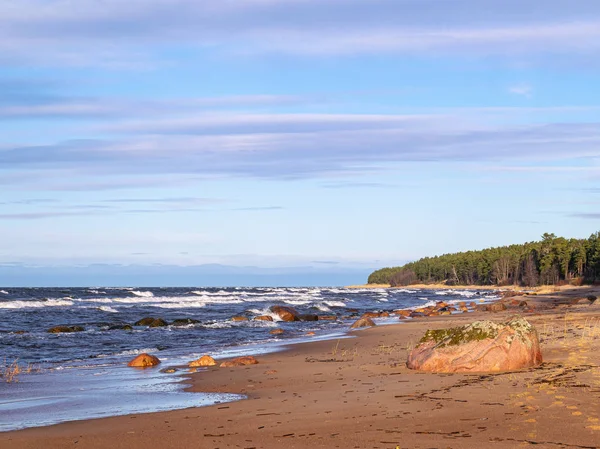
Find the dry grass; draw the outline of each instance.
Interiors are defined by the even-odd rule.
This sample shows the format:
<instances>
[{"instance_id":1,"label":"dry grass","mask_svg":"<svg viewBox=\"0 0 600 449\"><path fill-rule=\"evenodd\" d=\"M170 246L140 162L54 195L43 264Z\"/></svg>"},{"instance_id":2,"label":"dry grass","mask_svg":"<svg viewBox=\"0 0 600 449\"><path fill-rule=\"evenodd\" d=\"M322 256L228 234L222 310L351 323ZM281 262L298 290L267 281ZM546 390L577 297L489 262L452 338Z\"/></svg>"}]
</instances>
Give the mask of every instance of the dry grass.
<instances>
[{"instance_id":1,"label":"dry grass","mask_svg":"<svg viewBox=\"0 0 600 449\"><path fill-rule=\"evenodd\" d=\"M4 382L9 383L18 382L18 377L22 374L30 374L35 373L40 371L39 367L35 365L31 364L23 365L19 364L18 359L11 362L5 360L0 366L0 377Z\"/></svg>"}]
</instances>

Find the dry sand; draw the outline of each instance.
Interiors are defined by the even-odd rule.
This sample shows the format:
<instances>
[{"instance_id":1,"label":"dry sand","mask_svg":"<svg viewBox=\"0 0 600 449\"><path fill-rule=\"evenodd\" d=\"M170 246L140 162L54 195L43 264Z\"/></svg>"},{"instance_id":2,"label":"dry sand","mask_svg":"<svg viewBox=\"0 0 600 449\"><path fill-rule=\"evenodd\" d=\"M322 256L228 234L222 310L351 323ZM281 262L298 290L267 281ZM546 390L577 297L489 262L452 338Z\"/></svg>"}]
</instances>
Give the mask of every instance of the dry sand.
<instances>
[{"instance_id":1,"label":"dry sand","mask_svg":"<svg viewBox=\"0 0 600 449\"><path fill-rule=\"evenodd\" d=\"M248 400L202 408L76 422L0 434L0 448L281 448L513 448L534 445L551 448L591 448L600 446L600 306L572 305L571 300L599 293L598 289L580 288L524 298L536 309L524 316L538 328L545 362L539 367L518 372L494 374L434 374L409 371L405 365L407 353L429 327L448 327L483 318L502 321L513 315L514 311L495 313L484 312L412 320L398 325L380 326L352 333L356 338L300 344L285 352L258 357L261 364L238 368L213 368L191 376L191 391L245 393Z\"/></svg>"}]
</instances>

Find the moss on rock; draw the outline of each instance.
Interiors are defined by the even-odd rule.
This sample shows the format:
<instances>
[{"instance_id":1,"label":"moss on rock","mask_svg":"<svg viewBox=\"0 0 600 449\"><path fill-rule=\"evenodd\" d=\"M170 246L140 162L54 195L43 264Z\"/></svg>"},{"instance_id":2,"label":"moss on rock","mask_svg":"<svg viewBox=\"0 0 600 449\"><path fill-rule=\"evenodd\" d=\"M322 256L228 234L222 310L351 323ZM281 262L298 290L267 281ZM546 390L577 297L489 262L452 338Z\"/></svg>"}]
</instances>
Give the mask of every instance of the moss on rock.
<instances>
[{"instance_id":1,"label":"moss on rock","mask_svg":"<svg viewBox=\"0 0 600 449\"><path fill-rule=\"evenodd\" d=\"M433 341L438 348L449 346L454 346L476 341L480 341L486 339L493 339L497 337L500 330L505 327L509 327L516 331L517 336L523 340L525 335L531 332L533 328L527 321L521 318L517 318L509 322L501 324L494 323L490 321L476 321L468 325L454 328L431 330L427 330L425 334L418 343L421 344Z\"/></svg>"}]
</instances>

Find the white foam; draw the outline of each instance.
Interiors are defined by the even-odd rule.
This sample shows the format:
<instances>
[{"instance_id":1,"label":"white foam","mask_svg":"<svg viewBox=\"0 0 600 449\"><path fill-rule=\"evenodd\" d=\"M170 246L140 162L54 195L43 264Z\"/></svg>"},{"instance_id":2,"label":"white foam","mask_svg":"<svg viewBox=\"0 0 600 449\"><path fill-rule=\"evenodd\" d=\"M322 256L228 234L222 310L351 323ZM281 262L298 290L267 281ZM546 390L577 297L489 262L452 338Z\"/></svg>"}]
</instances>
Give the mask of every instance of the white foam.
<instances>
[{"instance_id":1,"label":"white foam","mask_svg":"<svg viewBox=\"0 0 600 449\"><path fill-rule=\"evenodd\" d=\"M8 295L9 293L8 292L4 290L0 290L0 294L4 294Z\"/></svg>"},{"instance_id":2,"label":"white foam","mask_svg":"<svg viewBox=\"0 0 600 449\"><path fill-rule=\"evenodd\" d=\"M12 301L8 302L0 303L0 308L7 309L15 309L34 308L55 307L68 306L72 306L73 302L69 300L61 299L52 299L45 301Z\"/></svg>"},{"instance_id":3,"label":"white foam","mask_svg":"<svg viewBox=\"0 0 600 449\"><path fill-rule=\"evenodd\" d=\"M154 295L152 292L148 291L141 291L131 290L131 293L139 297L153 297Z\"/></svg>"},{"instance_id":4,"label":"white foam","mask_svg":"<svg viewBox=\"0 0 600 449\"><path fill-rule=\"evenodd\" d=\"M101 306L97 309L107 312L114 313L118 313L118 310L115 309L109 306Z\"/></svg>"},{"instance_id":5,"label":"white foam","mask_svg":"<svg viewBox=\"0 0 600 449\"><path fill-rule=\"evenodd\" d=\"M325 304L330 307L345 307L347 306L346 303L345 303L341 301L324 301Z\"/></svg>"}]
</instances>

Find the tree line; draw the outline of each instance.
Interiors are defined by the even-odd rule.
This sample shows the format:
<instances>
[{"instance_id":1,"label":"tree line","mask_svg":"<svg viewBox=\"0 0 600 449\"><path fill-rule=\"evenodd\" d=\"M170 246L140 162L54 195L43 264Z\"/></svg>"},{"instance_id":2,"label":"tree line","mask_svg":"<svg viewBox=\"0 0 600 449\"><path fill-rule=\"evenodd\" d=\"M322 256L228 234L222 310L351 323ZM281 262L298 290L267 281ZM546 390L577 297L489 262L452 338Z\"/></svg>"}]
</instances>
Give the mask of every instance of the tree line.
<instances>
[{"instance_id":1,"label":"tree line","mask_svg":"<svg viewBox=\"0 0 600 449\"><path fill-rule=\"evenodd\" d=\"M585 239L568 239L551 234L545 233L540 241L486 249L477 251L470 251L423 258L399 267L390 267L377 270L368 277L368 284L390 284L394 286L404 286L416 283L445 283L449 285L514 285L529 286L591 283L600 280L600 231Z\"/></svg>"}]
</instances>

